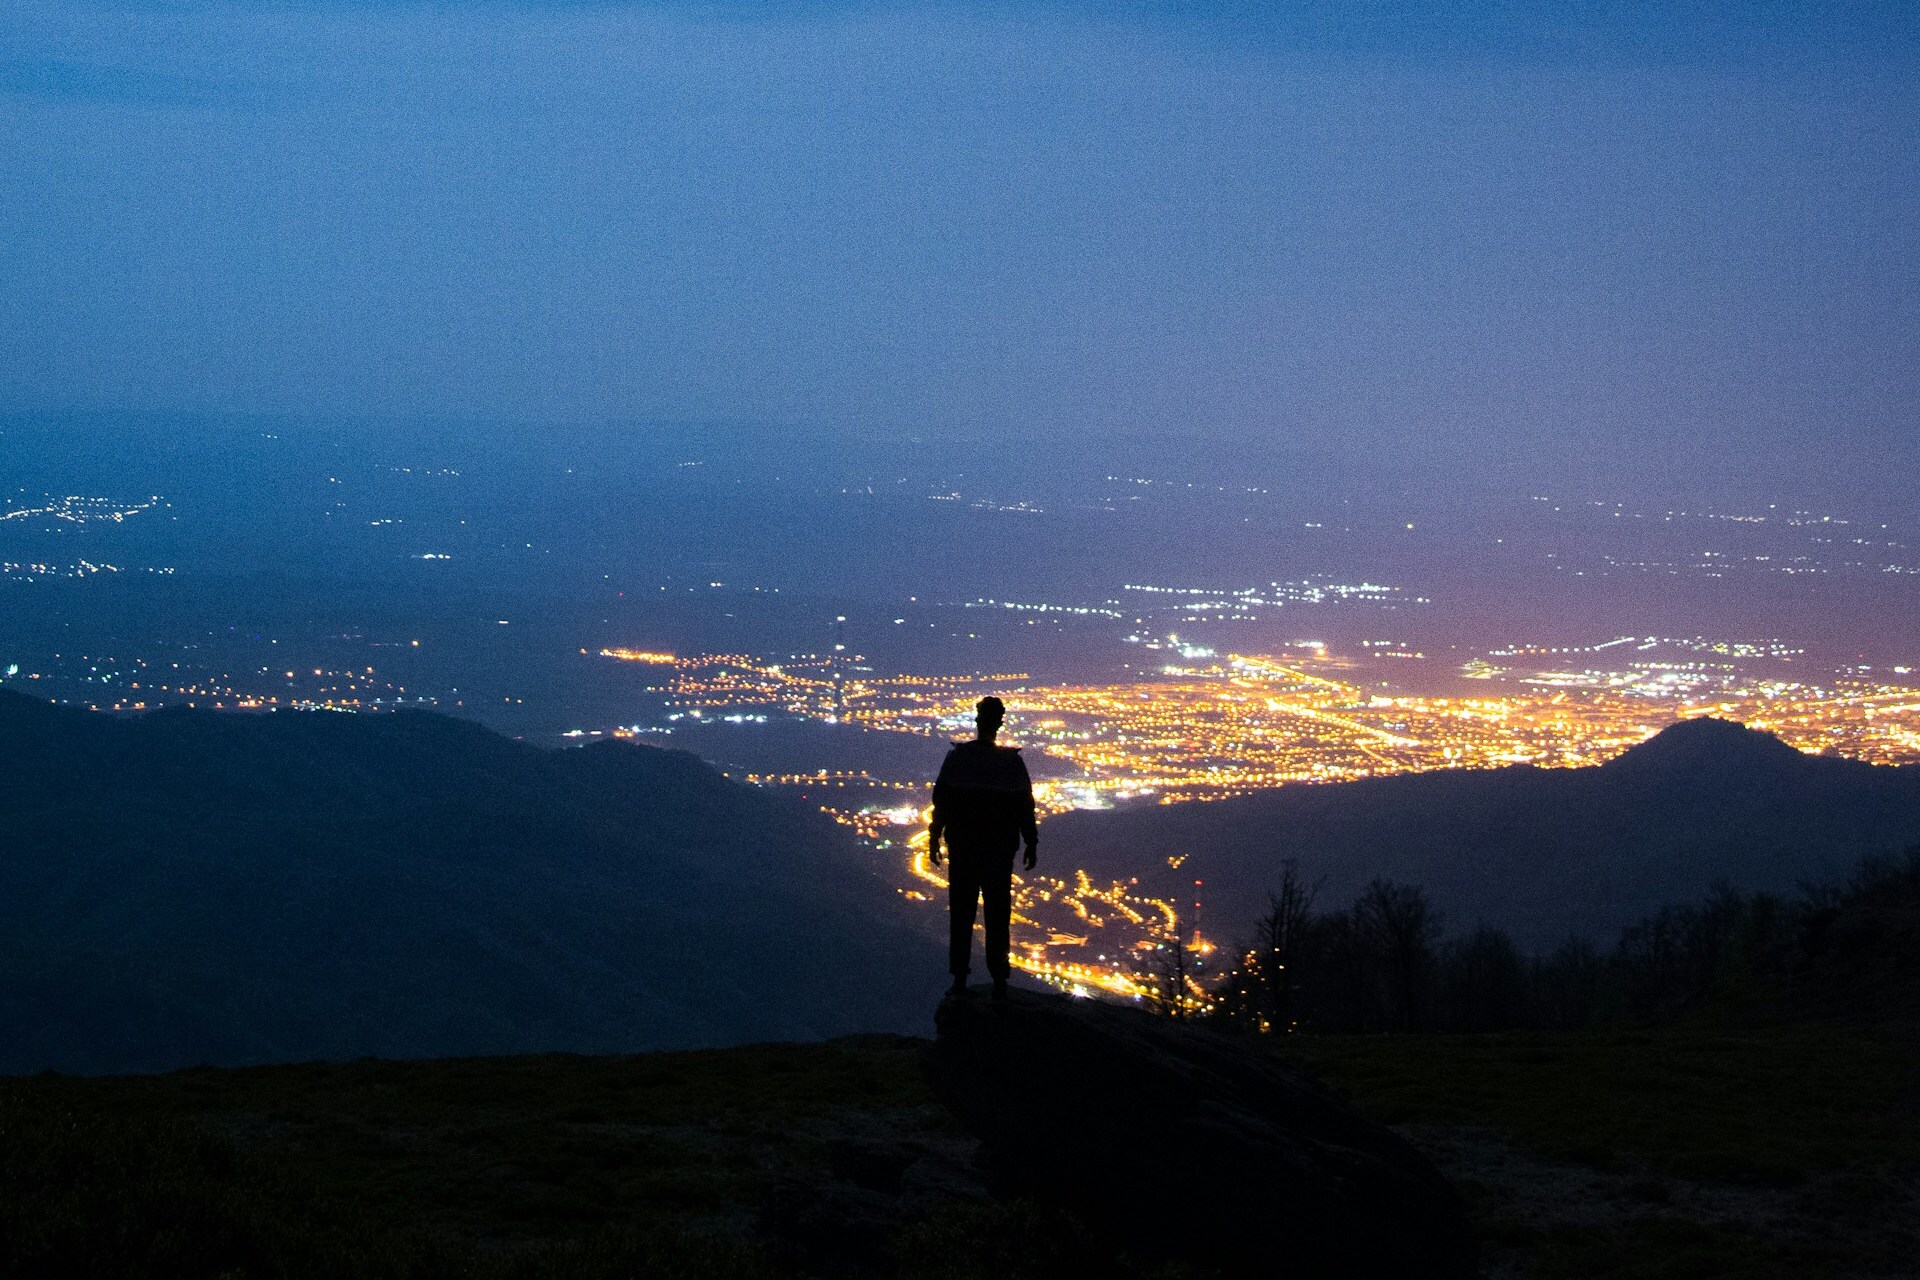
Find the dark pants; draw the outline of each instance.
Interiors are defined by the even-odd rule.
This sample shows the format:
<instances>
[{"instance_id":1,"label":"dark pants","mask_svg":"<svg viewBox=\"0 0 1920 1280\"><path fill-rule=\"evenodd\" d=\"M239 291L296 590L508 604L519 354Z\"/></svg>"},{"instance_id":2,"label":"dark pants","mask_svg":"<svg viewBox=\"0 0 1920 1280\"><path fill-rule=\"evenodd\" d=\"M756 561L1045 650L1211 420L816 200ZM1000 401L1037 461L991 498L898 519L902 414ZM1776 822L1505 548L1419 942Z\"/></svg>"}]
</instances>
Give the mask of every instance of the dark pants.
<instances>
[{"instance_id":1,"label":"dark pants","mask_svg":"<svg viewBox=\"0 0 1920 1280\"><path fill-rule=\"evenodd\" d=\"M984 900L985 963L989 976L1003 982L1009 975L1009 934L1013 854L949 848L948 857L950 904L950 975L964 978L970 971L969 961L976 904Z\"/></svg>"}]
</instances>

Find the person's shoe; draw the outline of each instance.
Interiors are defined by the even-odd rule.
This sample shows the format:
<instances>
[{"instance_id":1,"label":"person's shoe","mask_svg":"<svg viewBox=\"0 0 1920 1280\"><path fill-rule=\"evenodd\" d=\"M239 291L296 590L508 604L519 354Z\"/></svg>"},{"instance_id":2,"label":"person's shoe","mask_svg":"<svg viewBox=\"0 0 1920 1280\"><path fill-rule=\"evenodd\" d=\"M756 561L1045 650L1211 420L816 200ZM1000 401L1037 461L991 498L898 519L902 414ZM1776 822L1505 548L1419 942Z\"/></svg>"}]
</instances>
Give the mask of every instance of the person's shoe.
<instances>
[{"instance_id":1,"label":"person's shoe","mask_svg":"<svg viewBox=\"0 0 1920 1280\"><path fill-rule=\"evenodd\" d=\"M947 993L949 997L965 997L968 993L967 980L963 977L955 977Z\"/></svg>"},{"instance_id":2,"label":"person's shoe","mask_svg":"<svg viewBox=\"0 0 1920 1280\"><path fill-rule=\"evenodd\" d=\"M996 1001L1003 1001L1007 999L1008 988L1006 979L998 979L993 982L991 998Z\"/></svg>"}]
</instances>

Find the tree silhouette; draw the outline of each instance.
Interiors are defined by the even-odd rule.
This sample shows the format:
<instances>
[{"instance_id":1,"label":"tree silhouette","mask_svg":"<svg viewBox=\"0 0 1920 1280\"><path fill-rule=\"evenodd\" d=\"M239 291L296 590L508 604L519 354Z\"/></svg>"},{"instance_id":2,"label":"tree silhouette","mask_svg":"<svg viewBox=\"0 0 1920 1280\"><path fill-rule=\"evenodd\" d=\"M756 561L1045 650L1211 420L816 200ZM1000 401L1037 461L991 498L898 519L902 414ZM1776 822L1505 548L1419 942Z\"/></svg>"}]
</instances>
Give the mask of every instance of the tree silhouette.
<instances>
[{"instance_id":1,"label":"tree silhouette","mask_svg":"<svg viewBox=\"0 0 1920 1280\"><path fill-rule=\"evenodd\" d=\"M1300 870L1297 858L1288 858L1282 861L1279 887L1269 893L1269 909L1256 925L1255 945L1250 951L1258 976L1266 1023L1271 1029L1286 1032L1294 1026L1294 993L1301 960L1314 919L1312 908L1324 880L1308 884Z\"/></svg>"},{"instance_id":2,"label":"tree silhouette","mask_svg":"<svg viewBox=\"0 0 1920 1280\"><path fill-rule=\"evenodd\" d=\"M1483 923L1465 937L1449 943L1441 953L1438 975L1441 1021L1451 1029L1475 1032L1501 1030L1527 1025L1530 1012L1530 982L1527 961L1509 935Z\"/></svg>"},{"instance_id":3,"label":"tree silhouette","mask_svg":"<svg viewBox=\"0 0 1920 1280\"><path fill-rule=\"evenodd\" d=\"M1910 990L1920 988L1920 846L1901 856L1866 859L1843 885L1803 886L1796 900L1719 885L1701 902L1666 906L1624 929L1610 951L1574 937L1545 955L1525 956L1506 932L1484 925L1443 943L1440 917L1419 887L1375 879L1347 910L1314 912L1318 888L1288 859L1253 938L1238 949L1238 962L1215 983L1192 962L1184 935L1142 957L1156 1007L1185 1017L1204 1009L1220 1023L1249 1030L1369 1033L1383 1030L1481 1032L1523 1028L1575 1029L1615 1023L1659 1023L1709 1001L1768 1002L1765 1007L1911 1008Z\"/></svg>"},{"instance_id":4,"label":"tree silhouette","mask_svg":"<svg viewBox=\"0 0 1920 1280\"><path fill-rule=\"evenodd\" d=\"M1149 1001L1158 1011L1175 1018L1187 1017L1193 1010L1192 968L1189 957L1190 943L1188 926L1177 922L1144 957L1140 973L1149 992Z\"/></svg>"},{"instance_id":5,"label":"tree silhouette","mask_svg":"<svg viewBox=\"0 0 1920 1280\"><path fill-rule=\"evenodd\" d=\"M1377 947L1383 968L1391 1019L1400 1030L1418 1030L1424 1012L1425 990L1433 964L1433 949L1441 934L1441 919L1428 902L1423 889L1376 878L1359 897L1353 912L1357 929Z\"/></svg>"}]
</instances>

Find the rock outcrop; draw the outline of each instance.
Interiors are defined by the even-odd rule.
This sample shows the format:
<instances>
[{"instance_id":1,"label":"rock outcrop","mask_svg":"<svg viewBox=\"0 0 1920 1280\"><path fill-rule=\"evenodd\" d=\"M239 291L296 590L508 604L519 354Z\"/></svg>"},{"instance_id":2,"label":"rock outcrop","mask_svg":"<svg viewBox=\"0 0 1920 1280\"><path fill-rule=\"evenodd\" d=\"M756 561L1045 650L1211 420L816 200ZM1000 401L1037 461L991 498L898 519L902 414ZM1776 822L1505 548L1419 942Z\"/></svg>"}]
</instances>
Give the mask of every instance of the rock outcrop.
<instances>
[{"instance_id":1,"label":"rock outcrop","mask_svg":"<svg viewBox=\"0 0 1920 1280\"><path fill-rule=\"evenodd\" d=\"M998 1187L1062 1205L1144 1256L1186 1260L1233 1275L1463 1277L1476 1274L1471 1231L1462 1202L1436 1169L1396 1134L1351 1112L1329 1093L1279 1060L1270 1047L1109 1004L1015 991L1004 1001L989 1001L983 992L943 1000L936 1015L938 1038L922 1058L930 1083L959 1119L979 1138Z\"/></svg>"}]
</instances>

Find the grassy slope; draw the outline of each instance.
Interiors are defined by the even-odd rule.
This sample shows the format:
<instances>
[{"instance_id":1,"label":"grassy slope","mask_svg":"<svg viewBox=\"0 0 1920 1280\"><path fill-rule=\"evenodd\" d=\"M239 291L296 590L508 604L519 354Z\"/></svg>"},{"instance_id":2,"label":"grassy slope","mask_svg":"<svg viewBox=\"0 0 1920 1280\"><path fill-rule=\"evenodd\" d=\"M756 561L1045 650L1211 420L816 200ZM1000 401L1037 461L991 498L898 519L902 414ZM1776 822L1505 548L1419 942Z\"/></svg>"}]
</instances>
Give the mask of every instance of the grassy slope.
<instances>
[{"instance_id":1,"label":"grassy slope","mask_svg":"<svg viewBox=\"0 0 1920 1280\"><path fill-rule=\"evenodd\" d=\"M1368 1114L1405 1128L1469 1194L1495 1270L1553 1276L1790 1277L1821 1275L1912 1275L1920 1264L1920 1053L1911 1034L1852 1030L1828 1024L1719 1025L1704 1020L1658 1031L1427 1037L1310 1038L1289 1045L1289 1052Z\"/></svg>"},{"instance_id":2,"label":"grassy slope","mask_svg":"<svg viewBox=\"0 0 1920 1280\"><path fill-rule=\"evenodd\" d=\"M0 1273L125 1275L621 1275L647 1270L741 1277L844 1267L809 1257L767 1214L794 1187L847 1185L839 1149L857 1143L913 1147L951 1170L964 1166L966 1143L920 1082L912 1039L867 1039L635 1057L543 1057L285 1067L92 1080L43 1077L0 1081ZM1920 1253L1920 1079L1911 1040L1803 1024L1614 1034L1303 1039L1285 1049L1369 1113L1407 1128L1469 1191L1497 1271L1515 1274L1764 1277L1907 1273ZM866 1259L877 1274L1030 1275L1129 1270L1047 1211L979 1204L959 1181L879 1210L885 1245Z\"/></svg>"},{"instance_id":3,"label":"grassy slope","mask_svg":"<svg viewBox=\"0 0 1920 1280\"><path fill-rule=\"evenodd\" d=\"M36 1227L53 1254L71 1250L104 1264L152 1251L156 1273L324 1274L341 1266L371 1274L562 1272L601 1256L611 1269L663 1253L711 1275L754 1274L763 1261L752 1248L697 1246L700 1228L752 1208L773 1170L824 1168L824 1148L806 1140L809 1121L826 1112L879 1110L937 1127L943 1120L924 1095L907 1047L885 1040L823 1047L775 1046L718 1052L593 1058L564 1056L278 1067L99 1080L12 1080L0 1093L7 1184L0 1211L13 1232ZM710 1237L726 1243L743 1233L721 1229ZM187 1232L168 1230L174 1217L193 1224ZM114 1224L101 1240L101 1216Z\"/></svg>"}]
</instances>

